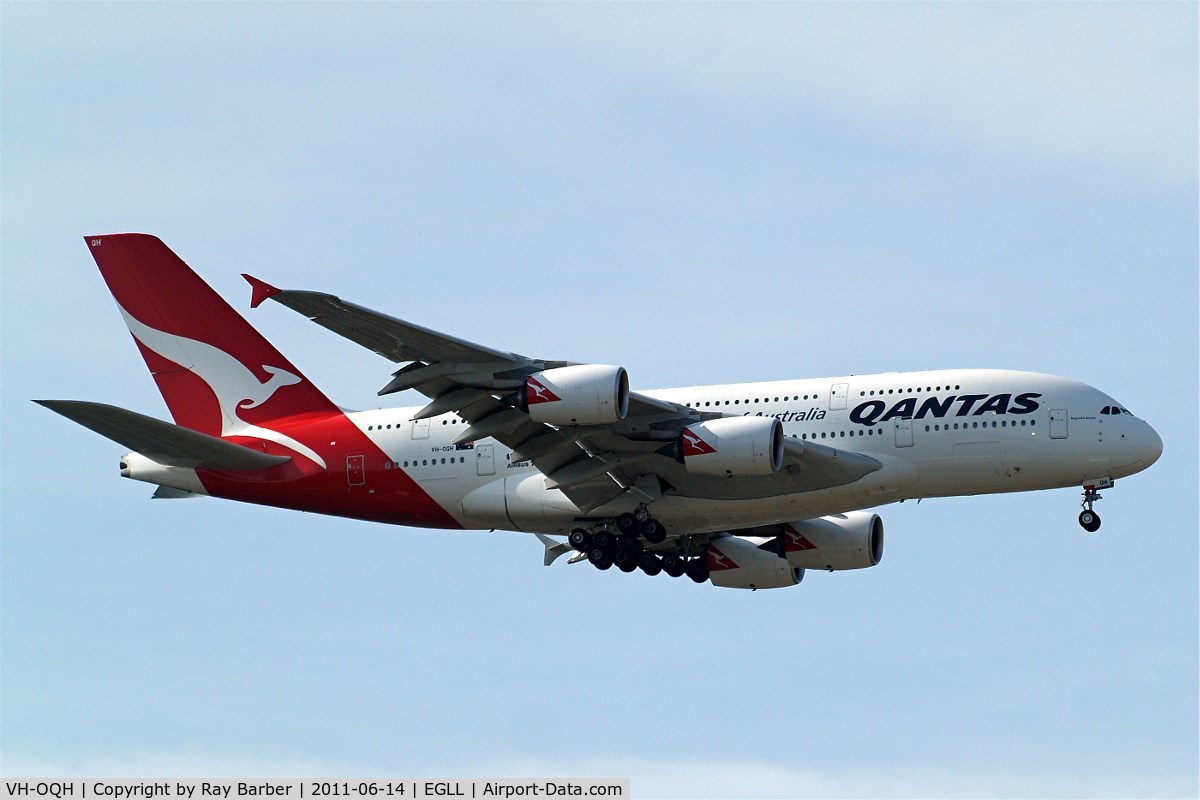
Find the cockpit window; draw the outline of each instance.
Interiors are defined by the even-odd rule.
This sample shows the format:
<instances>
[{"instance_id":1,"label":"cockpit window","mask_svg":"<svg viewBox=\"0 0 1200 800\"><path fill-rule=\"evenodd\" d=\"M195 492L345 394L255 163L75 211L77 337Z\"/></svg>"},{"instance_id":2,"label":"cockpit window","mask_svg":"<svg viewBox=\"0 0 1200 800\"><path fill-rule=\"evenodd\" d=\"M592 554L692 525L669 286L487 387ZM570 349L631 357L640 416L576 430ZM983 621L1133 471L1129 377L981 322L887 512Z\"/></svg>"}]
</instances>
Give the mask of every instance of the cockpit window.
<instances>
[{"instance_id":1,"label":"cockpit window","mask_svg":"<svg viewBox=\"0 0 1200 800\"><path fill-rule=\"evenodd\" d=\"M1132 412L1122 407L1116 406L1105 406L1099 413L1102 415L1116 415L1127 414L1132 415Z\"/></svg>"}]
</instances>

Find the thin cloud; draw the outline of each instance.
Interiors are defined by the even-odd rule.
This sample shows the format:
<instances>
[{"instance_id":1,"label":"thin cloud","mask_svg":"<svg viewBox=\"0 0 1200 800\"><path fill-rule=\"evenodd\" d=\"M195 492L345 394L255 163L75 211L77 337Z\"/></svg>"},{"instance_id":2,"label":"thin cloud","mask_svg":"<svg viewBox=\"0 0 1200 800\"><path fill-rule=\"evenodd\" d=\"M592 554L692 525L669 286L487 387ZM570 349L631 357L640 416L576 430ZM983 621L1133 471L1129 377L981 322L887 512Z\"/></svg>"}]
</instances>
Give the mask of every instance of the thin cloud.
<instances>
[{"instance_id":1,"label":"thin cloud","mask_svg":"<svg viewBox=\"0 0 1200 800\"><path fill-rule=\"evenodd\" d=\"M823 118L877 140L894 137L941 153L985 148L997 156L1031 155L1091 164L1171 185L1195 181L1197 166L1196 6L1185 4L1075 4L1008 6L933 4L861 5L797 4L706 8L666 6L629 12L630 26L596 24L614 15L571 15L554 34L575 31L580 47L591 47L653 80L668 75L698 93L719 98L754 98L790 107L801 106L814 121Z\"/></svg>"}]
</instances>

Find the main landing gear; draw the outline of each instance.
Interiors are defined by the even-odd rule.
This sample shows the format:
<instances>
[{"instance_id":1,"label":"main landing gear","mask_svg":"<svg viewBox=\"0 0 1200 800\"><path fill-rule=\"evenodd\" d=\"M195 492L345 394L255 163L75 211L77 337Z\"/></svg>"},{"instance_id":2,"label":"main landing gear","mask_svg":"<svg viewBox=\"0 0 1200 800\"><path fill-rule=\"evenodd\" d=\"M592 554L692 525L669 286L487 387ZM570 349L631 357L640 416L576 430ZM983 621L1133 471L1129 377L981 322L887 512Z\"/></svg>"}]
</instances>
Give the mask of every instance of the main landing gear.
<instances>
[{"instance_id":1,"label":"main landing gear","mask_svg":"<svg viewBox=\"0 0 1200 800\"><path fill-rule=\"evenodd\" d=\"M657 575L664 572L673 577L687 576L698 583L708 580L707 559L703 556L689 558L686 553L661 555L647 550L643 540L652 545L664 542L668 533L664 526L640 510L642 514L629 513L621 515L595 530L576 528L569 533L568 541L573 548L586 555L588 561L603 571L615 566L623 572L629 573L640 569L649 576Z\"/></svg>"},{"instance_id":2,"label":"main landing gear","mask_svg":"<svg viewBox=\"0 0 1200 800\"><path fill-rule=\"evenodd\" d=\"M1102 498L1095 485L1085 485L1083 493L1083 509L1078 518L1079 523L1084 530L1090 533L1096 532L1101 526L1100 516L1093 509L1094 502Z\"/></svg>"}]
</instances>

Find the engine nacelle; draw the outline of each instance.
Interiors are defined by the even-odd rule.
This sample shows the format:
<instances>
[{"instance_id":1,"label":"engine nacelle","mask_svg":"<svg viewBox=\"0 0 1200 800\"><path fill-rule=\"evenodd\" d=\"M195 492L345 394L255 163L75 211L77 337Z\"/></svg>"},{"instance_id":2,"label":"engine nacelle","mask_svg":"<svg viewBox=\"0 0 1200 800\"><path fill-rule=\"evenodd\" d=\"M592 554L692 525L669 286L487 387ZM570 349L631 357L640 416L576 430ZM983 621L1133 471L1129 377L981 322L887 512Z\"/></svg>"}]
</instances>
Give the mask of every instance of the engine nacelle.
<instances>
[{"instance_id":1,"label":"engine nacelle","mask_svg":"<svg viewBox=\"0 0 1200 800\"><path fill-rule=\"evenodd\" d=\"M778 419L770 417L747 416L714 419L689 425L682 430L677 443L679 457L689 472L702 475L727 476L760 476L773 474L782 468L784 441L783 426Z\"/></svg>"},{"instance_id":2,"label":"engine nacelle","mask_svg":"<svg viewBox=\"0 0 1200 800\"><path fill-rule=\"evenodd\" d=\"M750 541L738 537L730 536L715 540L709 544L706 555L710 581L716 586L729 588L756 589L779 588L797 585L803 579L804 569L792 567L785 559L768 550L763 550Z\"/></svg>"},{"instance_id":3,"label":"engine nacelle","mask_svg":"<svg viewBox=\"0 0 1200 800\"><path fill-rule=\"evenodd\" d=\"M529 376L517 394L517 406L536 421L558 426L607 424L622 420L627 414L629 399L629 381L625 368L608 365L576 365L551 369Z\"/></svg>"},{"instance_id":4,"label":"engine nacelle","mask_svg":"<svg viewBox=\"0 0 1200 800\"><path fill-rule=\"evenodd\" d=\"M884 526L878 514L862 511L856 511L845 514L806 520L786 524L781 535L783 553L788 563L795 567L832 570L860 569L877 565L882 560L884 541Z\"/></svg>"}]
</instances>

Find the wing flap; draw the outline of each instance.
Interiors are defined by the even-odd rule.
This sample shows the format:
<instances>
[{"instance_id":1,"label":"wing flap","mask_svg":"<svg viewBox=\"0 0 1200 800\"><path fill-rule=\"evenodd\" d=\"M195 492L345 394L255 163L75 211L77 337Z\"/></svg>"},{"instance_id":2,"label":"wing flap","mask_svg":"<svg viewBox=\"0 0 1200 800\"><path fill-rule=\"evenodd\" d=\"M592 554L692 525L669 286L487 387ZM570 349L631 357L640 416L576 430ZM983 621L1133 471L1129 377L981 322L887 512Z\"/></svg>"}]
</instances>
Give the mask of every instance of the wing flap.
<instances>
[{"instance_id":1,"label":"wing flap","mask_svg":"<svg viewBox=\"0 0 1200 800\"><path fill-rule=\"evenodd\" d=\"M84 401L36 400L35 402L136 452L166 466L224 471L247 471L265 469L291 461L288 456L266 454L219 438L111 405Z\"/></svg>"}]
</instances>

